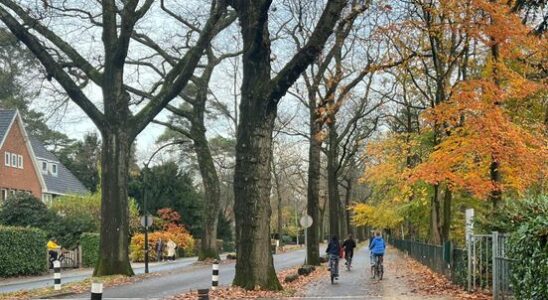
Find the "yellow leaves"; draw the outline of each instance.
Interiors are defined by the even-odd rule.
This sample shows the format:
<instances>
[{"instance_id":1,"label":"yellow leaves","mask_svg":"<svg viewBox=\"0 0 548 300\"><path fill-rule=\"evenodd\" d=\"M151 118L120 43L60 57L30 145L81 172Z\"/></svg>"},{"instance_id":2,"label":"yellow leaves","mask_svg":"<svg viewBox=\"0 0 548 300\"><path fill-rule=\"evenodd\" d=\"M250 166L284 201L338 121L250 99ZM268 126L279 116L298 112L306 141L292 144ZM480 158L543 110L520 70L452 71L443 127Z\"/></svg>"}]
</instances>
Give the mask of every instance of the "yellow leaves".
<instances>
[{"instance_id":1,"label":"yellow leaves","mask_svg":"<svg viewBox=\"0 0 548 300\"><path fill-rule=\"evenodd\" d=\"M398 226L403 221L403 217L399 215L395 208L387 203L384 202L379 205L375 206L367 204L361 203L356 205L352 207L353 212L353 216L352 221L355 225L360 226L369 226L375 228L394 228Z\"/></svg>"}]
</instances>

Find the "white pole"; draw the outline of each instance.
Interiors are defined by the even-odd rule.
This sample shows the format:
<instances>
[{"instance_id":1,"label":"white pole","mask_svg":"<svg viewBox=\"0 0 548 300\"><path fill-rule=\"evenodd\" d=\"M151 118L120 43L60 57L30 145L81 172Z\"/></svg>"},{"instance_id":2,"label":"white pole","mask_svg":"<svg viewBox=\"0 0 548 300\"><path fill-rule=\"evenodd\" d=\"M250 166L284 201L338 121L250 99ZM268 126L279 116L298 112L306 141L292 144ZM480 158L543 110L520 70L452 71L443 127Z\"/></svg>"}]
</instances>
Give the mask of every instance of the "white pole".
<instances>
[{"instance_id":1,"label":"white pole","mask_svg":"<svg viewBox=\"0 0 548 300\"><path fill-rule=\"evenodd\" d=\"M219 261L215 260L212 265L212 284L211 289L214 290L218 287L219 277Z\"/></svg>"},{"instance_id":2,"label":"white pole","mask_svg":"<svg viewBox=\"0 0 548 300\"><path fill-rule=\"evenodd\" d=\"M308 250L307 252L308 246L308 240L307 233L309 225L308 222L308 217L306 214L305 221L305 227L304 231L305 243L305 264L308 264Z\"/></svg>"},{"instance_id":3,"label":"white pole","mask_svg":"<svg viewBox=\"0 0 548 300\"><path fill-rule=\"evenodd\" d=\"M91 287L91 300L100 300L102 299L103 289L103 284L94 282Z\"/></svg>"},{"instance_id":4,"label":"white pole","mask_svg":"<svg viewBox=\"0 0 548 300\"><path fill-rule=\"evenodd\" d=\"M55 291L61 290L61 275L60 271L61 269L61 265L60 261L56 260L53 262L54 272L54 290L57 290Z\"/></svg>"}]
</instances>

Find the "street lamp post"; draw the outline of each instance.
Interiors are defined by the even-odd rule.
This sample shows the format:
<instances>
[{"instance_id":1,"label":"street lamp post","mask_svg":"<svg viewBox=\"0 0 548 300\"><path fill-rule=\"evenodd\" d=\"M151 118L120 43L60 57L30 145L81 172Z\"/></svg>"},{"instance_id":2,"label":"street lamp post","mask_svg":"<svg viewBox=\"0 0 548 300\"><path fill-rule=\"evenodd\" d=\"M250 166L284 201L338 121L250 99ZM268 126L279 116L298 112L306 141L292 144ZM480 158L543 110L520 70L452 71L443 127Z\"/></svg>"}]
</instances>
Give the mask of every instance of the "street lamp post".
<instances>
[{"instance_id":1,"label":"street lamp post","mask_svg":"<svg viewBox=\"0 0 548 300\"><path fill-rule=\"evenodd\" d=\"M163 149L169 146L175 145L182 144L189 142L188 140L176 140L178 141L171 142L163 145L153 152L146 163L144 163L143 174L143 197L144 229L144 246L145 254L144 252L145 268L145 273L149 273L149 256L148 233L148 225L149 227L148 220L149 218L147 202L148 194L147 192L148 188L148 181L149 165L156 154L160 152Z\"/></svg>"}]
</instances>

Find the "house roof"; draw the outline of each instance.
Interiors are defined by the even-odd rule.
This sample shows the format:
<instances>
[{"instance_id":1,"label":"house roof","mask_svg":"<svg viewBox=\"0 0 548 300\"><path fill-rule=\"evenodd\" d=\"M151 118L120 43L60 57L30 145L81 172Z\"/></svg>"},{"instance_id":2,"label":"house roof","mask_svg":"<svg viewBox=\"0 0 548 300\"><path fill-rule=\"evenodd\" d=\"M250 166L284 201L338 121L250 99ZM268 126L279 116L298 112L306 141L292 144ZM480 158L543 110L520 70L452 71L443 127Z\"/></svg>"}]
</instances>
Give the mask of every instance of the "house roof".
<instances>
[{"instance_id":1,"label":"house roof","mask_svg":"<svg viewBox=\"0 0 548 300\"><path fill-rule=\"evenodd\" d=\"M0 109L0 147L5 137L6 136L10 126L16 114L16 110L6 110Z\"/></svg>"},{"instance_id":2,"label":"house roof","mask_svg":"<svg viewBox=\"0 0 548 300\"><path fill-rule=\"evenodd\" d=\"M42 160L46 160L51 163L56 163L58 166L58 173L56 177L48 171L47 174L41 173L45 183L47 193L58 194L64 195L65 194L86 194L90 192L85 187L57 158L57 157L47 150L43 144L37 138L30 136L30 140L35 156L38 161ZM37 167L41 166L40 161Z\"/></svg>"}]
</instances>

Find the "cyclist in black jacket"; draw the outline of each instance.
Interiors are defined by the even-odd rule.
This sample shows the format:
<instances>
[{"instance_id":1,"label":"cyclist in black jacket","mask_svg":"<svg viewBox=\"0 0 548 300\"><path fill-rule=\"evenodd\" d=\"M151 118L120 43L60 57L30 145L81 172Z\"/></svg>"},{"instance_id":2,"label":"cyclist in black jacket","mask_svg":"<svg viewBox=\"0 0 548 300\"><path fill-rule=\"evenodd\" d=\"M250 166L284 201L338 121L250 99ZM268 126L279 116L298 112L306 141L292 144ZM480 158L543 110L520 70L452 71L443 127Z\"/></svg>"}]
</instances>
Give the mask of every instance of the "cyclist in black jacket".
<instances>
[{"instance_id":1,"label":"cyclist in black jacket","mask_svg":"<svg viewBox=\"0 0 548 300\"><path fill-rule=\"evenodd\" d=\"M354 248L356 248L356 243L353 239L353 238L352 234L349 234L348 237L343 243L342 247L344 248L346 261L345 264L346 265L351 265L351 263L353 256L354 252Z\"/></svg>"}]
</instances>

